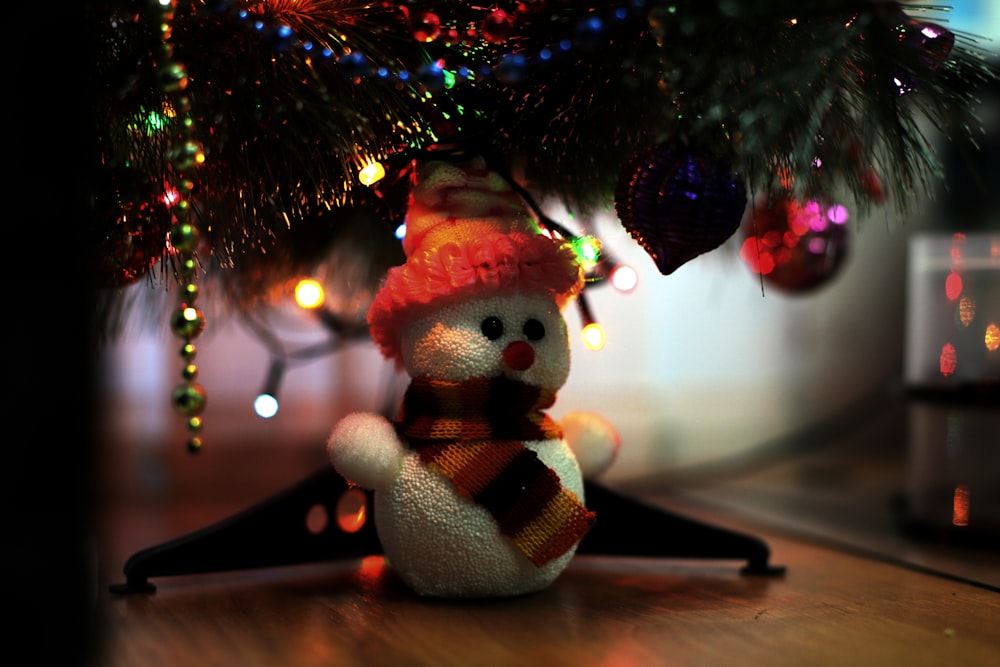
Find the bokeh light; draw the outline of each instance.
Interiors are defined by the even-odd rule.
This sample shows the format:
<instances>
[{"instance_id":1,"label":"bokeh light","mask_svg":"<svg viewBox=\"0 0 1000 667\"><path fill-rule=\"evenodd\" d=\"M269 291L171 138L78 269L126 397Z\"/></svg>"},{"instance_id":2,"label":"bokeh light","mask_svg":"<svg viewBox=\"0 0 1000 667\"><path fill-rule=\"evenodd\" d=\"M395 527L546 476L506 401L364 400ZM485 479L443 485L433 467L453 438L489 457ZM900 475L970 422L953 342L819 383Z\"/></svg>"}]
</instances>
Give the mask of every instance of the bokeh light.
<instances>
[{"instance_id":1,"label":"bokeh light","mask_svg":"<svg viewBox=\"0 0 1000 667\"><path fill-rule=\"evenodd\" d=\"M269 419L273 417L277 414L279 406L278 402L275 396L266 393L262 393L254 400L254 410L257 415L265 419Z\"/></svg>"},{"instance_id":2,"label":"bokeh light","mask_svg":"<svg viewBox=\"0 0 1000 667\"><path fill-rule=\"evenodd\" d=\"M942 348L939 359L939 369L942 376L947 377L953 375L957 366L957 353L954 345L950 343L946 343Z\"/></svg>"},{"instance_id":3,"label":"bokeh light","mask_svg":"<svg viewBox=\"0 0 1000 667\"><path fill-rule=\"evenodd\" d=\"M376 161L372 161L365 165L359 172L359 180L363 185L370 186L382 180L385 176L385 170L382 164Z\"/></svg>"},{"instance_id":4,"label":"bokeh light","mask_svg":"<svg viewBox=\"0 0 1000 667\"><path fill-rule=\"evenodd\" d=\"M963 282L960 274L954 271L952 271L947 277L945 281L945 294L949 301L955 301L960 295L963 288Z\"/></svg>"},{"instance_id":5,"label":"bokeh light","mask_svg":"<svg viewBox=\"0 0 1000 667\"><path fill-rule=\"evenodd\" d=\"M959 303L958 316L959 314L959 321L963 327L967 327L971 324L975 317L976 311L976 299L972 296L963 296Z\"/></svg>"},{"instance_id":6,"label":"bokeh light","mask_svg":"<svg viewBox=\"0 0 1000 667\"><path fill-rule=\"evenodd\" d=\"M626 293L632 291L638 285L638 273L633 267L626 265L617 265L610 274L610 281L613 287L620 292Z\"/></svg>"},{"instance_id":7,"label":"bokeh light","mask_svg":"<svg viewBox=\"0 0 1000 667\"><path fill-rule=\"evenodd\" d=\"M989 352L994 352L1000 349L1000 328L994 323L990 323L986 329L984 339L985 346Z\"/></svg>"},{"instance_id":8,"label":"bokeh light","mask_svg":"<svg viewBox=\"0 0 1000 667\"><path fill-rule=\"evenodd\" d=\"M592 350L601 350L604 346L606 341L604 329L600 324L593 322L586 325L581 332L582 338L587 347Z\"/></svg>"},{"instance_id":9,"label":"bokeh light","mask_svg":"<svg viewBox=\"0 0 1000 667\"><path fill-rule=\"evenodd\" d=\"M321 306L325 300L325 291L318 281L311 279L303 279L297 283L294 292L296 303L301 307L307 309L315 309Z\"/></svg>"}]
</instances>

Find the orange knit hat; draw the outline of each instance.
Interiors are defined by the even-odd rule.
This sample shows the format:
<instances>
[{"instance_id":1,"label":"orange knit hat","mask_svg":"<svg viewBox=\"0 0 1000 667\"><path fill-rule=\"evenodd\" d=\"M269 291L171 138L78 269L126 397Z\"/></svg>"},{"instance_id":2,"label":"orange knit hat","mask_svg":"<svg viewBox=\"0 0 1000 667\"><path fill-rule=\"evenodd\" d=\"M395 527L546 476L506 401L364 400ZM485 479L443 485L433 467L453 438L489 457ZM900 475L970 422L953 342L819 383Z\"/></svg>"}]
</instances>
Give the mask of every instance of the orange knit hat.
<instances>
[{"instance_id":1,"label":"orange knit hat","mask_svg":"<svg viewBox=\"0 0 1000 667\"><path fill-rule=\"evenodd\" d=\"M472 295L533 292L550 293L561 308L583 288L583 270L575 254L564 240L554 239L544 234L526 209L524 202L503 177L489 169L481 157L463 163L432 161L420 168L410 197L403 248L407 258L404 264L390 269L368 312L368 322L371 335L385 357L402 364L399 336L401 326L445 303L454 303Z\"/></svg>"}]
</instances>

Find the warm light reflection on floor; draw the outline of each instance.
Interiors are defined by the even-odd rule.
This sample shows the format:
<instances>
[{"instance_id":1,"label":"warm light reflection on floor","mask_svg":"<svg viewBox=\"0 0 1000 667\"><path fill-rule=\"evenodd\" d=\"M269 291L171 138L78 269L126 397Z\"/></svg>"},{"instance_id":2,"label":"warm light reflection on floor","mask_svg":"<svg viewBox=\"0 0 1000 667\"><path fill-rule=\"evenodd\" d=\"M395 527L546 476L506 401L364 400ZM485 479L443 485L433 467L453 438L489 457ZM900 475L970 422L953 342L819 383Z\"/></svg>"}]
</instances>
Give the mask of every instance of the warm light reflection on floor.
<instances>
[{"instance_id":1,"label":"warm light reflection on floor","mask_svg":"<svg viewBox=\"0 0 1000 667\"><path fill-rule=\"evenodd\" d=\"M953 512L952 523L956 526L968 526L969 522L969 512L970 496L968 487L960 484L955 488L953 500Z\"/></svg>"}]
</instances>

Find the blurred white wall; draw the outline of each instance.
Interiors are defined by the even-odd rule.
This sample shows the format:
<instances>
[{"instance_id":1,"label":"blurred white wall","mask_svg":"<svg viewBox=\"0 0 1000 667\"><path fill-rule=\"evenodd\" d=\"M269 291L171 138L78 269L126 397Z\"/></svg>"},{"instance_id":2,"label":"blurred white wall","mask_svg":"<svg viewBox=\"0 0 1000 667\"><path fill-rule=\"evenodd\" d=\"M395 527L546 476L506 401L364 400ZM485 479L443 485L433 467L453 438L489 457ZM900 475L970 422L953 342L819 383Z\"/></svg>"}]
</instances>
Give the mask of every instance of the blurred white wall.
<instances>
[{"instance_id":1,"label":"blurred white wall","mask_svg":"<svg viewBox=\"0 0 1000 667\"><path fill-rule=\"evenodd\" d=\"M634 292L623 296L606 287L592 292L592 309L607 331L608 343L600 352L591 351L575 340L573 373L556 406L561 409L594 409L614 420L624 439L620 458L610 475L622 478L647 475L659 469L703 463L734 454L833 414L886 381L898 370L902 337L906 236L898 222L876 218L852 223L848 259L827 285L795 296L762 284L738 256L739 233L723 246L688 263L669 276L660 276L652 261L610 217L599 224L599 233L616 256L640 270L640 283Z\"/></svg>"}]
</instances>

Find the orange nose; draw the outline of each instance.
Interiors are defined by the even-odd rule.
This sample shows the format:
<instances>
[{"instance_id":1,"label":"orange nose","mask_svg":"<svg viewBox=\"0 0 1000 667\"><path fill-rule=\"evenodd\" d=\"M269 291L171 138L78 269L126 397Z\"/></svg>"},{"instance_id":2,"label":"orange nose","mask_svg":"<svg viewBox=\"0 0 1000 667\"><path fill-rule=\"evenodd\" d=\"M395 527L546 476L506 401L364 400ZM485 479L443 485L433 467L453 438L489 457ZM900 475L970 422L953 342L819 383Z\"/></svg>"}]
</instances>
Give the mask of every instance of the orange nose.
<instances>
[{"instance_id":1,"label":"orange nose","mask_svg":"<svg viewBox=\"0 0 1000 667\"><path fill-rule=\"evenodd\" d=\"M531 367L535 358L535 354L533 348L527 343L523 341L514 341L505 348L502 354L504 363L510 368L516 371L524 371Z\"/></svg>"}]
</instances>

